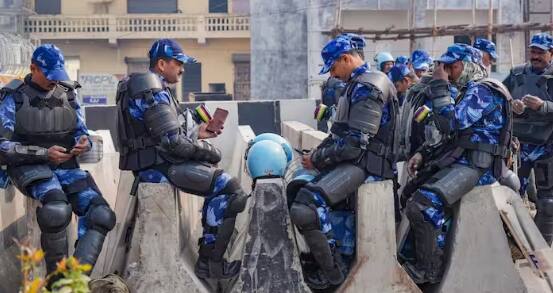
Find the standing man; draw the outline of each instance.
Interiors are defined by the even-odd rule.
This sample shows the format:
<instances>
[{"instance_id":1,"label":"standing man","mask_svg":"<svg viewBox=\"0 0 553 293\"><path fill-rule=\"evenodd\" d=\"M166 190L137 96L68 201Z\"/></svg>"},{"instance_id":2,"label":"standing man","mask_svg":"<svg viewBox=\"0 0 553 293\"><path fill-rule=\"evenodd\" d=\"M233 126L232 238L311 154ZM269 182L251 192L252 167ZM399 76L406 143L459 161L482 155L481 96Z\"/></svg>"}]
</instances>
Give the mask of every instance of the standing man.
<instances>
[{"instance_id":1,"label":"standing man","mask_svg":"<svg viewBox=\"0 0 553 293\"><path fill-rule=\"evenodd\" d=\"M200 121L200 115L182 109L169 89L169 85L177 83L183 74L184 63L195 62L193 58L185 55L181 47L176 41L169 39L161 39L154 42L149 52L150 71L142 74L133 74L119 84L117 96L119 141L120 147L120 169L133 171L140 182L169 182L183 191L205 197L202 213L203 236L199 240L199 257L195 266L195 272L198 277L206 279L226 279L236 276L240 269L240 261L227 262L223 257L233 233L237 214L244 210L248 197L241 188L238 181L215 166L221 159L220 151L203 139L212 138L219 134L207 131L207 124Z\"/></svg>"},{"instance_id":2,"label":"standing man","mask_svg":"<svg viewBox=\"0 0 553 293\"><path fill-rule=\"evenodd\" d=\"M71 82L65 71L63 53L53 44L44 44L34 51L30 68L31 73L25 77L24 81L13 81L1 90L0 118L2 123L0 150L0 160L8 166L7 172L11 180L23 194L41 202L42 206L37 209L37 219L41 232L41 245L45 253L46 268L48 275L56 270L56 263L68 255L68 242L66 229L72 217L72 210L79 218L78 238L74 255L80 262L94 266L101 251L106 234L114 227L116 221L115 216L89 173L79 168L77 157L91 148L88 131L83 119L83 114L76 98L76 89L80 87L76 82Z\"/></svg>"},{"instance_id":3,"label":"standing man","mask_svg":"<svg viewBox=\"0 0 553 293\"><path fill-rule=\"evenodd\" d=\"M392 147L397 109L397 102L394 88L387 76L379 72L368 72L368 66L358 53L358 44L349 36L341 35L330 41L322 50L324 66L320 73L326 73L347 83L345 94L339 101L335 119L331 129L331 134L311 153L303 157L302 165L307 169L317 168L322 174L298 191L291 205L290 214L292 223L297 226L300 232L304 237L316 262L318 268L310 273L304 273L304 277L308 285L314 289L324 289L340 285L345 279L346 270L342 264L341 256L336 250L336 241L332 235L332 227L329 217L330 210L344 204L365 180L385 180L394 178Z\"/></svg>"},{"instance_id":4,"label":"standing man","mask_svg":"<svg viewBox=\"0 0 553 293\"><path fill-rule=\"evenodd\" d=\"M500 82L487 78L487 74L481 63L481 54L476 48L463 44L455 44L448 48L438 61L429 84L432 116L420 117L422 121L433 118L444 136L438 144L422 147L408 162L408 172L422 182L408 201L405 211L410 223L414 238L415 262L405 262L404 266L415 282L419 284L440 282L444 266L444 248L448 240L446 223L452 215L452 207L475 186L492 184L506 172L505 158L511 142L511 119L510 94ZM462 91L455 104L449 87L453 84Z\"/></svg>"},{"instance_id":5,"label":"standing man","mask_svg":"<svg viewBox=\"0 0 553 293\"><path fill-rule=\"evenodd\" d=\"M528 185L528 179L530 172L534 167L537 191L537 213L535 217L536 224L547 242L551 244L553 237L553 174L553 138L551 134L553 130L553 68L551 64L553 48L553 39L548 33L538 33L532 37L530 48L530 62L513 68L504 83L511 92L514 98L513 109L516 114L514 125L514 134L521 143L519 176L521 183L520 193L524 194Z\"/></svg>"},{"instance_id":6,"label":"standing man","mask_svg":"<svg viewBox=\"0 0 553 293\"><path fill-rule=\"evenodd\" d=\"M491 66L497 61L498 55L497 57L496 47L495 43L489 40L481 38L477 38L479 39L476 39L473 46L481 51L483 55L482 60L482 62L485 67L488 71L489 72L491 72Z\"/></svg>"}]
</instances>

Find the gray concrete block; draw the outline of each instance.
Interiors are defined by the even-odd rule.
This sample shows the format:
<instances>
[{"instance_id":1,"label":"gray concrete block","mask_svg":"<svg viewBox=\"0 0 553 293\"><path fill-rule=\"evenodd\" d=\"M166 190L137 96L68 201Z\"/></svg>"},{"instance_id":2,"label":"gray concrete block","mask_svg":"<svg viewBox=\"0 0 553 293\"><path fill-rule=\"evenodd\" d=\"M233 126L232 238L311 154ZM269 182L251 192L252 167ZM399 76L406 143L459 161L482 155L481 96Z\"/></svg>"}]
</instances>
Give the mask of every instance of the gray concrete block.
<instances>
[{"instance_id":1,"label":"gray concrete block","mask_svg":"<svg viewBox=\"0 0 553 293\"><path fill-rule=\"evenodd\" d=\"M500 217L493 198L493 192L501 192L501 189L495 189L491 186L480 186L475 188L463 197L460 203L454 210L454 221L450 235L449 260L442 281L438 287L437 292L449 293L480 292L501 292L505 293L514 292L527 292L520 276L516 271Z\"/></svg>"},{"instance_id":2,"label":"gray concrete block","mask_svg":"<svg viewBox=\"0 0 553 293\"><path fill-rule=\"evenodd\" d=\"M302 273L288 212L284 191L284 185L281 179L258 180L251 198L251 216L247 230L247 236L244 247L242 268L238 279L232 288L231 292L310 292L303 280Z\"/></svg>"},{"instance_id":3,"label":"gray concrete block","mask_svg":"<svg viewBox=\"0 0 553 293\"><path fill-rule=\"evenodd\" d=\"M385 181L365 184L358 189L357 218L357 253L355 261L346 280L339 291L348 293L367 292L421 292L397 261L393 192L393 186L392 181Z\"/></svg>"},{"instance_id":4,"label":"gray concrete block","mask_svg":"<svg viewBox=\"0 0 553 293\"><path fill-rule=\"evenodd\" d=\"M168 184L140 184L138 192L138 206L136 224L133 236L130 253L136 255L135 261L127 264L125 275L128 285L132 292L202 292L207 291L193 273L190 267L184 263L180 248L179 222L179 206L177 194L172 186Z\"/></svg>"}]
</instances>

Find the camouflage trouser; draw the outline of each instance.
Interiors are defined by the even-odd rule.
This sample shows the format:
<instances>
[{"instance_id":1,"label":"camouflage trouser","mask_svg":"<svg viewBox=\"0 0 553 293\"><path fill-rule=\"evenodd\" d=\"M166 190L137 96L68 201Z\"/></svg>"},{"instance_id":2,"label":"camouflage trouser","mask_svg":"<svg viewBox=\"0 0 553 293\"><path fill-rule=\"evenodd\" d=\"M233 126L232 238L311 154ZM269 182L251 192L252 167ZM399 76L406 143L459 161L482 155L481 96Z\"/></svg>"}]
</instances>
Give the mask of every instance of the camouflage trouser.
<instances>
[{"instance_id":1,"label":"camouflage trouser","mask_svg":"<svg viewBox=\"0 0 553 293\"><path fill-rule=\"evenodd\" d=\"M54 176L47 180L39 182L28 187L28 193L32 198L43 201L45 196L49 191L57 189L65 192L69 186L78 181L85 180L89 175L86 171L76 168L74 169L57 169L53 170ZM89 208L93 199L101 195L95 186L88 186L82 191L72 194L67 194L67 197L73 208L73 212L79 217L78 226L78 238L82 237L88 229L87 219Z\"/></svg>"}]
</instances>

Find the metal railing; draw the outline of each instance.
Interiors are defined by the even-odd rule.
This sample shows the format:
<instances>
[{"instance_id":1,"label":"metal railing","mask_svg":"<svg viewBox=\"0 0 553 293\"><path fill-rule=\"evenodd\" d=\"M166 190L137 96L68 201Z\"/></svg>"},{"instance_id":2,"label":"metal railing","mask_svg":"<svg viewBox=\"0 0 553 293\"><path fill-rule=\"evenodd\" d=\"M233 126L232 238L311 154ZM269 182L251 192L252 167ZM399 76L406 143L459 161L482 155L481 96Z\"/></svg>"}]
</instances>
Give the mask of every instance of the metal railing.
<instances>
[{"instance_id":1,"label":"metal railing","mask_svg":"<svg viewBox=\"0 0 553 293\"><path fill-rule=\"evenodd\" d=\"M104 15L82 16L50 15L33 15L24 20L24 32L30 35L31 39L108 39L113 40L126 39L169 37L178 38L196 38L201 41L210 38L240 38L249 37L249 17L245 16L221 15L194 15L172 14L129 14L125 15Z\"/></svg>"}]
</instances>

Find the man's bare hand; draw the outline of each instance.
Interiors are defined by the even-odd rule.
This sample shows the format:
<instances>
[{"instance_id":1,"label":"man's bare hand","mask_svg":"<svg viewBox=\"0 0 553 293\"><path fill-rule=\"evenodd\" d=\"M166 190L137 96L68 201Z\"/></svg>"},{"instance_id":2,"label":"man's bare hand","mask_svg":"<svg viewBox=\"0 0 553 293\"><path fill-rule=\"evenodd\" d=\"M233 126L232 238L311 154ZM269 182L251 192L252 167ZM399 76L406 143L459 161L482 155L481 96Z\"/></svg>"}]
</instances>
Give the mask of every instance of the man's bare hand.
<instances>
[{"instance_id":1,"label":"man's bare hand","mask_svg":"<svg viewBox=\"0 0 553 293\"><path fill-rule=\"evenodd\" d=\"M206 123L202 123L199 128L198 137L200 139L205 139L214 138L221 134L222 132L222 127L217 133L213 132L207 130L207 125Z\"/></svg>"},{"instance_id":2,"label":"man's bare hand","mask_svg":"<svg viewBox=\"0 0 553 293\"><path fill-rule=\"evenodd\" d=\"M86 152L90 149L90 145L88 137L85 135L84 135L80 137L78 142L73 148L70 152L71 155L78 156Z\"/></svg>"},{"instance_id":3,"label":"man's bare hand","mask_svg":"<svg viewBox=\"0 0 553 293\"><path fill-rule=\"evenodd\" d=\"M310 169L308 170L315 169L315 168L311 159L310 153L306 154L304 154L302 158L302 166L306 169Z\"/></svg>"},{"instance_id":4,"label":"man's bare hand","mask_svg":"<svg viewBox=\"0 0 553 293\"><path fill-rule=\"evenodd\" d=\"M408 172L410 176L414 176L417 174L417 170L421 167L423 160L423 158L421 154L420 153L416 153L408 162Z\"/></svg>"},{"instance_id":5,"label":"man's bare hand","mask_svg":"<svg viewBox=\"0 0 553 293\"><path fill-rule=\"evenodd\" d=\"M530 95L525 95L522 100L524 104L524 105L533 110L538 111L543 106L544 102L543 100L538 97Z\"/></svg>"},{"instance_id":6,"label":"man's bare hand","mask_svg":"<svg viewBox=\"0 0 553 293\"><path fill-rule=\"evenodd\" d=\"M521 114L523 113L526 106L522 100L514 100L512 104L513 108L512 108L514 113L517 114Z\"/></svg>"},{"instance_id":7,"label":"man's bare hand","mask_svg":"<svg viewBox=\"0 0 553 293\"><path fill-rule=\"evenodd\" d=\"M432 78L435 80L443 80L448 81L448 74L444 67L444 64L442 63L437 63L434 68L433 75L432 73Z\"/></svg>"},{"instance_id":8,"label":"man's bare hand","mask_svg":"<svg viewBox=\"0 0 553 293\"><path fill-rule=\"evenodd\" d=\"M73 157L73 155L65 152L67 152L67 150L66 149L60 146L54 145L48 149L48 157L49 161L57 165L58 165L67 161Z\"/></svg>"}]
</instances>

